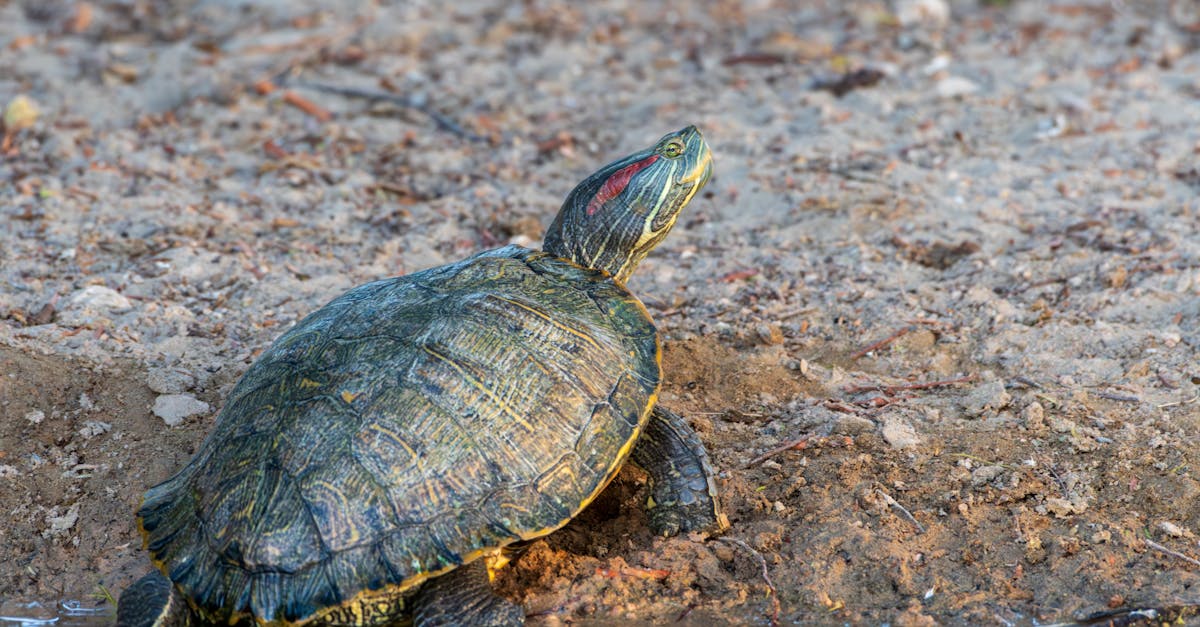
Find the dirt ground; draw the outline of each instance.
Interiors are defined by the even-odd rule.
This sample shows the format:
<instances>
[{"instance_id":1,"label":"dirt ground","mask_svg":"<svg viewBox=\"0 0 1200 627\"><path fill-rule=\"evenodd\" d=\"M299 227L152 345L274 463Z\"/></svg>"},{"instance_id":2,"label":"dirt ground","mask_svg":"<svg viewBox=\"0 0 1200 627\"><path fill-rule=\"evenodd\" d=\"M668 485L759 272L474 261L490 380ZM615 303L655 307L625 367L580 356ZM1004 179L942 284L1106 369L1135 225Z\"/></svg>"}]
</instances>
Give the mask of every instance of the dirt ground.
<instances>
[{"instance_id":1,"label":"dirt ground","mask_svg":"<svg viewBox=\"0 0 1200 627\"><path fill-rule=\"evenodd\" d=\"M718 466L724 509L733 525L723 536L651 537L641 510L645 478L628 469L580 519L533 546L497 580L502 593L525 604L531 625L634 623L735 624L1049 624L1153 608L1151 623L1200 621L1200 186L1200 6L1192 0L1132 2L785 2L403 3L63 1L0 3L0 96L6 109L0 178L0 616L51 617L62 600L100 607L149 567L131 516L141 493L189 460L238 376L288 325L352 285L454 260L509 241L535 247L569 188L598 166L691 122L703 129L717 159L714 179L629 284L654 314L665 340L665 404L691 418ZM396 93L400 104L315 90L314 83ZM104 613L69 620L103 625Z\"/></svg>"}]
</instances>

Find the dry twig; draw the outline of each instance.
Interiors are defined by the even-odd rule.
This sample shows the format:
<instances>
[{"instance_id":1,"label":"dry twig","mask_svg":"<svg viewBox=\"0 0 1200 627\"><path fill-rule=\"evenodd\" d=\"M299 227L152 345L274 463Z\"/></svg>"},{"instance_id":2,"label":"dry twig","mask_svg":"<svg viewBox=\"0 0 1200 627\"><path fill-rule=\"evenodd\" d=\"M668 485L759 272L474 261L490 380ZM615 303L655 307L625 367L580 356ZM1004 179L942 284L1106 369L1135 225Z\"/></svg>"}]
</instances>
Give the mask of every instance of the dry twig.
<instances>
[{"instance_id":1,"label":"dry twig","mask_svg":"<svg viewBox=\"0 0 1200 627\"><path fill-rule=\"evenodd\" d=\"M723 537L715 539L719 542L723 542L733 544L742 548L751 554L757 561L760 567L762 576L769 590L772 599L773 611L769 619L772 626L774 627L778 625L778 619L781 609L777 591L769 575L768 568L765 558L756 550L744 541L740 539Z\"/></svg>"},{"instance_id":2,"label":"dry twig","mask_svg":"<svg viewBox=\"0 0 1200 627\"><path fill-rule=\"evenodd\" d=\"M1200 400L1200 394L1189 399L1167 403L1160 404L1156 406L1159 409L1167 408L1177 406L1187 405L1195 402Z\"/></svg>"},{"instance_id":3,"label":"dry twig","mask_svg":"<svg viewBox=\"0 0 1200 627\"><path fill-rule=\"evenodd\" d=\"M881 495L890 506L898 510L903 516L906 519L916 527L919 533L925 533L925 529L921 523L912 515L912 513L882 489L877 489L877 493Z\"/></svg>"},{"instance_id":4,"label":"dry twig","mask_svg":"<svg viewBox=\"0 0 1200 627\"><path fill-rule=\"evenodd\" d=\"M469 131L453 120L429 107L418 98L411 96L405 96L382 91L342 87L317 83L297 82L294 86L348 97L387 102L406 108L414 109L430 117L438 127L445 131L472 141L481 141L486 139Z\"/></svg>"},{"instance_id":5,"label":"dry twig","mask_svg":"<svg viewBox=\"0 0 1200 627\"><path fill-rule=\"evenodd\" d=\"M331 112L324 108L296 93L289 90L283 94L283 101L321 122L327 122L333 117Z\"/></svg>"},{"instance_id":6,"label":"dry twig","mask_svg":"<svg viewBox=\"0 0 1200 627\"><path fill-rule=\"evenodd\" d=\"M902 384L890 386L875 385L857 386L851 386L843 390L848 394L854 394L871 391L880 391L889 396L894 395L897 391L908 390L917 390L934 388L972 382L977 379L977 374L971 374L966 376L953 379L933 381L920 383Z\"/></svg>"},{"instance_id":7,"label":"dry twig","mask_svg":"<svg viewBox=\"0 0 1200 627\"><path fill-rule=\"evenodd\" d=\"M757 465L778 454L790 450L803 450L824 445L828 445L834 448L853 445L854 439L848 436L806 436L778 446L758 456L746 464L742 469L747 469Z\"/></svg>"},{"instance_id":8,"label":"dry twig","mask_svg":"<svg viewBox=\"0 0 1200 627\"><path fill-rule=\"evenodd\" d=\"M1141 399L1135 395L1127 395L1109 392L1101 391L1094 394L1099 398L1116 401L1127 402L1140 402Z\"/></svg>"},{"instance_id":9,"label":"dry twig","mask_svg":"<svg viewBox=\"0 0 1200 627\"><path fill-rule=\"evenodd\" d=\"M1142 541L1149 547L1176 558L1194 565L1200 566L1200 561L1184 554L1168 548L1152 540L1146 538Z\"/></svg>"},{"instance_id":10,"label":"dry twig","mask_svg":"<svg viewBox=\"0 0 1200 627\"><path fill-rule=\"evenodd\" d=\"M850 356L850 360L856 360L872 352L880 349L888 345L904 335L915 329L911 325L898 330L891 335L883 339L869 345L857 351Z\"/></svg>"}]
</instances>

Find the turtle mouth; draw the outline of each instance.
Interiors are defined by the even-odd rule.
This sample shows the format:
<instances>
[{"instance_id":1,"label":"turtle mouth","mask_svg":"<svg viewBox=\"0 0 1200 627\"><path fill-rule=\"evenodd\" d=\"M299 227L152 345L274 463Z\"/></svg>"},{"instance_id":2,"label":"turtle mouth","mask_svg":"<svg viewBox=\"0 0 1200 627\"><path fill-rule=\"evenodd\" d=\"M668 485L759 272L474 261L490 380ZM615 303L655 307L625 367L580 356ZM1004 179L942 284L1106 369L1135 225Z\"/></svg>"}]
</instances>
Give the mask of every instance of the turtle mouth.
<instances>
[{"instance_id":1,"label":"turtle mouth","mask_svg":"<svg viewBox=\"0 0 1200 627\"><path fill-rule=\"evenodd\" d=\"M679 181L682 183L693 183L698 181L697 187L701 187L705 185L711 176L713 160L710 152L706 151L702 160L695 169Z\"/></svg>"}]
</instances>

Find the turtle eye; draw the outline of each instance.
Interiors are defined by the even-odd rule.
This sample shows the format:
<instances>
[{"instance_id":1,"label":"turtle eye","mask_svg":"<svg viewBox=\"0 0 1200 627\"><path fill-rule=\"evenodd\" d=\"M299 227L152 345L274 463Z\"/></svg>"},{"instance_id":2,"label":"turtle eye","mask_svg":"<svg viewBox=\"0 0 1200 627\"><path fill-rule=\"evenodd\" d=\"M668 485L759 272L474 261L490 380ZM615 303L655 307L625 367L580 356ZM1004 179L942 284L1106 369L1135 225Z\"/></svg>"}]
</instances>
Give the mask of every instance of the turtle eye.
<instances>
[{"instance_id":1,"label":"turtle eye","mask_svg":"<svg viewBox=\"0 0 1200 627\"><path fill-rule=\"evenodd\" d=\"M676 138L673 138L663 147L662 154L668 158L675 158L681 155L684 151L685 146L682 141Z\"/></svg>"}]
</instances>

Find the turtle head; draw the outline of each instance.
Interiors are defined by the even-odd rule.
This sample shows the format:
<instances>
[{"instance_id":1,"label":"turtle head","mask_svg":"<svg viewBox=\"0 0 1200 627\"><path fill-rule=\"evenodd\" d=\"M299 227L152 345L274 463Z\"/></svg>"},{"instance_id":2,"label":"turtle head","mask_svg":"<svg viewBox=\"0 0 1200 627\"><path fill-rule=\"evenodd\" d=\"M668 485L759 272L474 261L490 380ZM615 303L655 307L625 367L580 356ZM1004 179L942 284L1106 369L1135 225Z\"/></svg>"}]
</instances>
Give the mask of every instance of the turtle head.
<instances>
[{"instance_id":1,"label":"turtle head","mask_svg":"<svg viewBox=\"0 0 1200 627\"><path fill-rule=\"evenodd\" d=\"M712 169L711 153L700 132L692 125L668 134L651 147L610 163L581 182L568 196L546 235L543 246L544 251L586 267L607 271L624 284L638 264L666 235L674 225L680 212L708 180Z\"/></svg>"}]
</instances>

